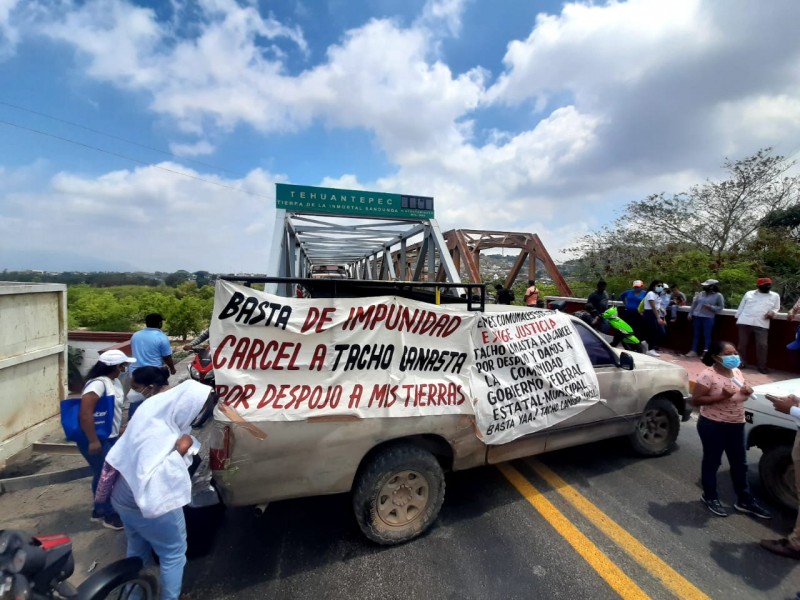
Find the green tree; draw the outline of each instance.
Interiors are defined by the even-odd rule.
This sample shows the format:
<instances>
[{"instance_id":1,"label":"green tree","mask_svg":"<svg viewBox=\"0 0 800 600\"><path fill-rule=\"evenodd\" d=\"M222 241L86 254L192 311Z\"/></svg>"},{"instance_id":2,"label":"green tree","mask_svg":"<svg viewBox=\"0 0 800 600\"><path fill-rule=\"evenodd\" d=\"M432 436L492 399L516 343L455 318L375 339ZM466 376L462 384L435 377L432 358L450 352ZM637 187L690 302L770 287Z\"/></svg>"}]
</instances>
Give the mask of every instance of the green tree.
<instances>
[{"instance_id":1,"label":"green tree","mask_svg":"<svg viewBox=\"0 0 800 600\"><path fill-rule=\"evenodd\" d=\"M672 195L661 193L630 203L614 223L584 237L569 251L577 258L572 261L578 280L589 281L602 277L609 282L609 291L617 291L617 285L629 286L632 279L662 279L673 285L678 284L688 291L710 276L719 280L729 305L735 303L744 291L751 288L755 279L769 265L773 274L787 277L794 266L789 258L794 254L789 246L784 246L772 257L779 262L787 260L785 270L773 260L768 261L764 235L760 233L767 225L782 228L785 240L796 245L787 234L788 228L800 225L800 209L795 222L791 207L800 205L800 177L785 174L795 164L781 156L773 156L770 149L762 149L752 156L736 161L726 160L723 165L729 177L721 181L708 181L685 192Z\"/></svg>"},{"instance_id":2,"label":"green tree","mask_svg":"<svg viewBox=\"0 0 800 600\"><path fill-rule=\"evenodd\" d=\"M771 148L766 148L749 157L735 161L726 158L722 166L730 177L722 181L707 181L703 185L694 186L687 192L671 195L663 193L654 194L643 200L630 203L622 220L617 222L617 226L646 232L654 243L682 242L706 252L720 264L727 253L739 252L758 229L763 218L769 214L797 203L800 199L800 177L785 175L795 162L771 154Z\"/></svg>"},{"instance_id":3,"label":"green tree","mask_svg":"<svg viewBox=\"0 0 800 600\"><path fill-rule=\"evenodd\" d=\"M179 285L184 282L188 281L192 278L192 274L187 271L183 270L179 270L166 276L164 280L166 285L171 287L175 287Z\"/></svg>"},{"instance_id":4,"label":"green tree","mask_svg":"<svg viewBox=\"0 0 800 600\"><path fill-rule=\"evenodd\" d=\"M198 333L204 329L206 325L208 316L210 316L210 306L207 315L202 300L192 296L187 296L180 300L174 308L166 317L166 325L168 333L172 336L180 336L185 341L189 335Z\"/></svg>"}]
</instances>

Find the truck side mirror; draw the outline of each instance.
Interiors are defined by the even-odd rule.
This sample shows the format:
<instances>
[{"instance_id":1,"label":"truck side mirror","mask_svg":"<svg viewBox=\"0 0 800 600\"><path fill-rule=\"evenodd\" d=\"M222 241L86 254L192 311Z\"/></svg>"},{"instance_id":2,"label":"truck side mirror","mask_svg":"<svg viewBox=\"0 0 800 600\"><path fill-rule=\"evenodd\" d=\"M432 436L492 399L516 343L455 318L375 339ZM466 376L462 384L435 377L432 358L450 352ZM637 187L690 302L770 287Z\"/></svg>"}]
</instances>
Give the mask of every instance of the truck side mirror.
<instances>
[{"instance_id":1,"label":"truck side mirror","mask_svg":"<svg viewBox=\"0 0 800 600\"><path fill-rule=\"evenodd\" d=\"M632 355L626 352L622 352L619 357L619 367L626 370L634 370L635 366L634 359Z\"/></svg>"}]
</instances>

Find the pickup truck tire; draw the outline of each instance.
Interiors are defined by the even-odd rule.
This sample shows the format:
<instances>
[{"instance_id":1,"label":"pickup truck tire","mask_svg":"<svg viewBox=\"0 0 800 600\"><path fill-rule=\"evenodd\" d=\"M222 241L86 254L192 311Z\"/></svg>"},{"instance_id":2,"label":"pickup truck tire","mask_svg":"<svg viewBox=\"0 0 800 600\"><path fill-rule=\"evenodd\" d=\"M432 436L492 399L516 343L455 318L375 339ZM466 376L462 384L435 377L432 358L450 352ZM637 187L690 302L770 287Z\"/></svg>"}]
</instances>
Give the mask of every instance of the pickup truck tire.
<instances>
[{"instance_id":1,"label":"pickup truck tire","mask_svg":"<svg viewBox=\"0 0 800 600\"><path fill-rule=\"evenodd\" d=\"M676 408L673 403L666 398L657 396L649 401L637 422L634 432L630 434L629 439L634 451L641 456L650 457L660 456L668 453L673 447L678 435L680 427L680 419Z\"/></svg>"},{"instance_id":2,"label":"pickup truck tire","mask_svg":"<svg viewBox=\"0 0 800 600\"><path fill-rule=\"evenodd\" d=\"M373 456L362 466L354 486L352 499L355 516L361 530L370 540L383 545L391 545L409 541L427 530L437 517L442 505L445 493L445 483L443 471L437 460L430 452L409 444L399 444L386 447Z\"/></svg>"},{"instance_id":3,"label":"pickup truck tire","mask_svg":"<svg viewBox=\"0 0 800 600\"><path fill-rule=\"evenodd\" d=\"M798 506L798 501L795 486L795 478L794 465L791 455L793 446L783 444L772 447L764 451L759 462L759 474L761 482L768 496L778 503L788 508L796 510Z\"/></svg>"}]
</instances>

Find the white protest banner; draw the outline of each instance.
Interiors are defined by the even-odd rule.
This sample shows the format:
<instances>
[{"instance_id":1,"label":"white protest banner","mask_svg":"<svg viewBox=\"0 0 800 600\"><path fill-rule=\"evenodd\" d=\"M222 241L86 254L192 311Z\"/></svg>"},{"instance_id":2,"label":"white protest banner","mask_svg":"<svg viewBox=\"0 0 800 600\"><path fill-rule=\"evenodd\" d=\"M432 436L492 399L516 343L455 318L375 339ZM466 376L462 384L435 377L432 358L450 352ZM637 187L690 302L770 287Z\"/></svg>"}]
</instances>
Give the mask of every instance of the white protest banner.
<instances>
[{"instance_id":1,"label":"white protest banner","mask_svg":"<svg viewBox=\"0 0 800 600\"><path fill-rule=\"evenodd\" d=\"M473 413L467 384L472 363L471 334L479 314L395 297L344 299L323 298L305 299L281 297L219 280L216 287L210 338L217 391L222 401L250 420L292 421L320 416L353 415L363 418Z\"/></svg>"},{"instance_id":2,"label":"white protest banner","mask_svg":"<svg viewBox=\"0 0 800 600\"><path fill-rule=\"evenodd\" d=\"M580 338L569 317L558 311L524 310L483 313L473 332L473 353L475 360L470 379L477 425L484 443L501 444L553 425L578 413L600 400L598 380Z\"/></svg>"}]
</instances>

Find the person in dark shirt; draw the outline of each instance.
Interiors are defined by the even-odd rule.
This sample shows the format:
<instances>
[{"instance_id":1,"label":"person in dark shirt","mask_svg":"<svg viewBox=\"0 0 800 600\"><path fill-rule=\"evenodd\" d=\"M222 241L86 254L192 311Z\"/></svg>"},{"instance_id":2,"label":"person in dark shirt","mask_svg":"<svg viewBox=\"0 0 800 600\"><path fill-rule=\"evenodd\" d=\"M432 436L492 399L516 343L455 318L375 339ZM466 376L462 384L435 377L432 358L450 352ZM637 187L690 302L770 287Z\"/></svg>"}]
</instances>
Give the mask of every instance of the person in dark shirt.
<instances>
[{"instance_id":1,"label":"person in dark shirt","mask_svg":"<svg viewBox=\"0 0 800 600\"><path fill-rule=\"evenodd\" d=\"M496 296L496 304L501 304L510 305L514 300L514 294L512 290L505 288L500 284L495 284Z\"/></svg>"},{"instance_id":2,"label":"person in dark shirt","mask_svg":"<svg viewBox=\"0 0 800 600\"><path fill-rule=\"evenodd\" d=\"M589 295L587 299L587 304L591 305L596 313L603 313L608 307L609 297L606 289L608 284L603 280L598 281L596 290Z\"/></svg>"}]
</instances>

